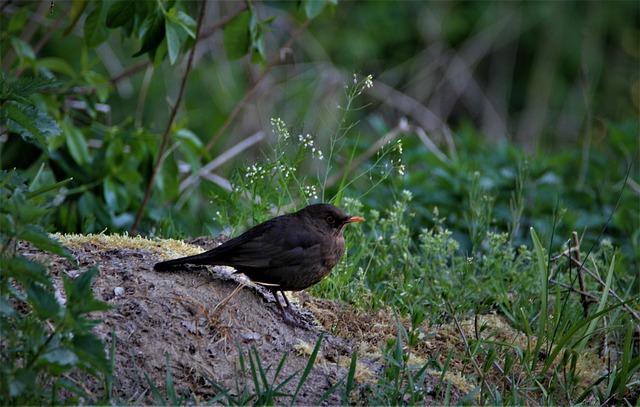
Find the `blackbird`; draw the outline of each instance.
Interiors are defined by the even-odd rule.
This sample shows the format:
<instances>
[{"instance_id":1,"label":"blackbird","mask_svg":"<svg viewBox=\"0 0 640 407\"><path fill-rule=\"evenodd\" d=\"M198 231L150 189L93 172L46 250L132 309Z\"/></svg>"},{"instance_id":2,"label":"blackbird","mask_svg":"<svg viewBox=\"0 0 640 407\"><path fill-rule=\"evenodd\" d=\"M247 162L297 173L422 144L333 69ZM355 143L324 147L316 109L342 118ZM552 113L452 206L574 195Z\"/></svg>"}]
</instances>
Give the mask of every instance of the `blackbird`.
<instances>
[{"instance_id":1,"label":"blackbird","mask_svg":"<svg viewBox=\"0 0 640 407\"><path fill-rule=\"evenodd\" d=\"M293 213L278 216L256 226L215 248L200 254L157 263L153 268L158 271L170 271L181 265L187 264L231 266L257 284L265 287L273 293L284 320L289 323L294 323L287 316L276 292L281 292L289 311L293 312L284 291L299 291L318 283L329 274L344 253L345 245L342 229L346 224L364 221L363 217L349 216L339 208L330 204L313 204Z\"/></svg>"}]
</instances>

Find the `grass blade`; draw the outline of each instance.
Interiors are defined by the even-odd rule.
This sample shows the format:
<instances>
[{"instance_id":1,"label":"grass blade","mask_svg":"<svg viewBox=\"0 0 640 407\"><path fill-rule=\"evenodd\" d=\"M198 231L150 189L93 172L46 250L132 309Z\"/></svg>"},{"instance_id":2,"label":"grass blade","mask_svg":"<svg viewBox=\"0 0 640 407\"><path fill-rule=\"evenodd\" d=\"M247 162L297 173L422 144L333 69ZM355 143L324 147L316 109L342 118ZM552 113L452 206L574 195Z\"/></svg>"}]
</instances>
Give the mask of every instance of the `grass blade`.
<instances>
[{"instance_id":1,"label":"grass blade","mask_svg":"<svg viewBox=\"0 0 640 407\"><path fill-rule=\"evenodd\" d=\"M606 281L604 289L596 312L602 311L606 305L610 289L616 261L615 254L612 258L608 272ZM595 329L597 324L600 322L600 318L592 320L585 332L584 337L580 344L578 346L576 351L581 352L586 344L588 339L591 335Z\"/></svg>"},{"instance_id":2,"label":"grass blade","mask_svg":"<svg viewBox=\"0 0 640 407\"><path fill-rule=\"evenodd\" d=\"M546 337L546 326L548 319L548 271L547 264L541 243L533 227L530 230L537 262L541 296L541 309L539 317L538 342L537 341L534 353L535 355L539 354L541 348L544 341L542 339ZM534 370L537 364L538 358L534 357L532 360L532 370Z\"/></svg>"},{"instance_id":3,"label":"grass blade","mask_svg":"<svg viewBox=\"0 0 640 407\"><path fill-rule=\"evenodd\" d=\"M310 356L309 360L301 377L297 387L294 393L290 404L294 406L296 398L305 382L313 367L323 339L323 333L321 332L319 336L315 346Z\"/></svg>"},{"instance_id":4,"label":"grass blade","mask_svg":"<svg viewBox=\"0 0 640 407\"><path fill-rule=\"evenodd\" d=\"M179 404L172 377L169 365L169 359L168 352L165 352L166 362L166 391L169 404L174 406Z\"/></svg>"},{"instance_id":5,"label":"grass blade","mask_svg":"<svg viewBox=\"0 0 640 407\"><path fill-rule=\"evenodd\" d=\"M355 388L354 383L355 372L357 367L357 353L355 350L352 355L349 371L347 375L347 380L345 386L345 390L342 401L344 405L349 404L349 396L352 390Z\"/></svg>"}]
</instances>

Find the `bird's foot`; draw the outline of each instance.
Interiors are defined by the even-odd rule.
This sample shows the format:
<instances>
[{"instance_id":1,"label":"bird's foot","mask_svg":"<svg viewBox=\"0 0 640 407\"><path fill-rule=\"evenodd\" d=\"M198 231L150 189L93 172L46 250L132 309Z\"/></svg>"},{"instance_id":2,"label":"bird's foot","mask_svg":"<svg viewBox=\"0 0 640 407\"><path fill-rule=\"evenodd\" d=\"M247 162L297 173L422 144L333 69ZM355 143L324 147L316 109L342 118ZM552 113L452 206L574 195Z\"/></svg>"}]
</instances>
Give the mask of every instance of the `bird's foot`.
<instances>
[{"instance_id":1,"label":"bird's foot","mask_svg":"<svg viewBox=\"0 0 640 407\"><path fill-rule=\"evenodd\" d=\"M304 319L299 313L295 311L292 305L284 293L285 292L281 292L286 304L286 308L283 307L279 299L276 291L272 291L278 307L281 313L284 322L291 326L303 328L308 328L308 325Z\"/></svg>"},{"instance_id":2,"label":"bird's foot","mask_svg":"<svg viewBox=\"0 0 640 407\"><path fill-rule=\"evenodd\" d=\"M288 310L282 310L281 314L284 322L289 325L294 327L303 328L308 328L306 322L302 319L301 315L296 312L292 310L286 311Z\"/></svg>"}]
</instances>

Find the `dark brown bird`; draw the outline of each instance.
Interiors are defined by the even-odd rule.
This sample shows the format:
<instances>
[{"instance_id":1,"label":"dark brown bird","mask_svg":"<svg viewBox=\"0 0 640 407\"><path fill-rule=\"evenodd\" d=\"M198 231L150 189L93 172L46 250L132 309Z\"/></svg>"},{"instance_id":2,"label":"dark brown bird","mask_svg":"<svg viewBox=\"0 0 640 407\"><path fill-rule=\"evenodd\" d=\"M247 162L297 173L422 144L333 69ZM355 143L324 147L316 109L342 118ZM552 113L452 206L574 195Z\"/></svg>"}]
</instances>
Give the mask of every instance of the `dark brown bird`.
<instances>
[{"instance_id":1,"label":"dark brown bird","mask_svg":"<svg viewBox=\"0 0 640 407\"><path fill-rule=\"evenodd\" d=\"M328 275L344 253L345 245L342 229L348 223L362 222L364 218L357 216L349 216L336 206L329 204L315 204L305 207L297 212L275 217L250 229L244 233L211 250L200 254L157 263L153 268L158 271L169 271L181 265L187 264L231 266L248 277L256 283L263 286L272 292L286 322L292 323L285 313L276 291L281 291L288 308L292 313L290 303L283 291L299 291L318 283Z\"/></svg>"}]
</instances>

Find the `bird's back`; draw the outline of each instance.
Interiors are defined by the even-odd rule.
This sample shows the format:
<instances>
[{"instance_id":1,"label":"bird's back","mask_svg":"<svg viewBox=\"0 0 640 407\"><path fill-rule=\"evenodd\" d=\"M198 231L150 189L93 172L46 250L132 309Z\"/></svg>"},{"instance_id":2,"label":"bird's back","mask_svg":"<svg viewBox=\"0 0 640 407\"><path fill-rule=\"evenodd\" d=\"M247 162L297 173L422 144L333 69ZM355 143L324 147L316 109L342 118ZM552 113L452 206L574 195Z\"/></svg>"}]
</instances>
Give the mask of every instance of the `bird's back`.
<instances>
[{"instance_id":1,"label":"bird's back","mask_svg":"<svg viewBox=\"0 0 640 407\"><path fill-rule=\"evenodd\" d=\"M297 213L292 213L269 220L261 224L209 251L196 255L156 264L156 270L168 270L182 264L199 264L231 266L258 284L284 291L304 289L320 281L329 274L344 252L344 240L340 232L337 236L318 234L309 223L299 217Z\"/></svg>"}]
</instances>

